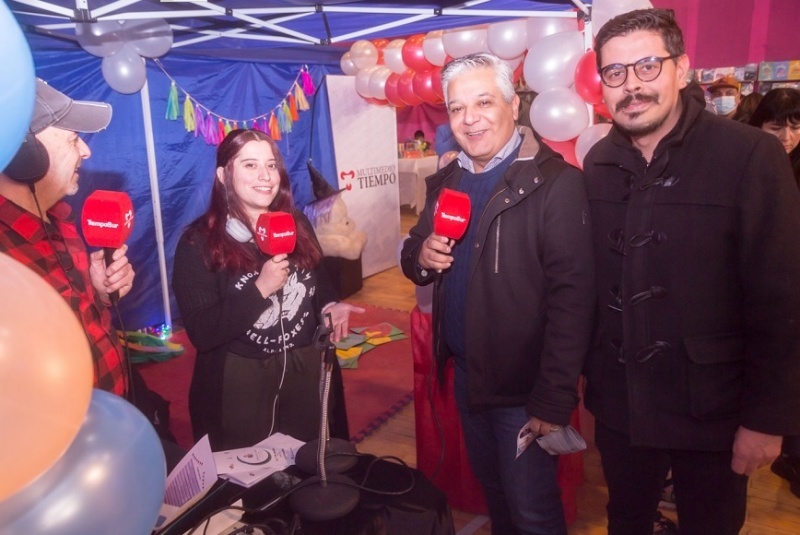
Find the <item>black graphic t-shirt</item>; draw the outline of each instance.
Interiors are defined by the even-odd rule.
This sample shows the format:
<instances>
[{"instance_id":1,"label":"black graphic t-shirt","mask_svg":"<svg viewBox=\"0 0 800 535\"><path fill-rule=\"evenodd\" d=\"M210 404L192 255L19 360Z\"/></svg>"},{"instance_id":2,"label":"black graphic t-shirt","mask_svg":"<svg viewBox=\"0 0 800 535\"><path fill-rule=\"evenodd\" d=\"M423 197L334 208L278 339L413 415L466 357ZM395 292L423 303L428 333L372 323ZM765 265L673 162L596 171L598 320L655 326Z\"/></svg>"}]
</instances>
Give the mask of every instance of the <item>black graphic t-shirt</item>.
<instances>
[{"instance_id":1,"label":"black graphic t-shirt","mask_svg":"<svg viewBox=\"0 0 800 535\"><path fill-rule=\"evenodd\" d=\"M265 358L282 352L285 344L286 350L311 345L318 322L314 308L314 297L317 291L317 274L314 270L299 269L292 264L288 280L281 292L272 295L265 303L265 309L246 333L231 343L229 351L242 356L254 358ZM247 284L253 284L259 273L255 272L244 276L238 283L239 290ZM279 304L278 295L283 296Z\"/></svg>"}]
</instances>

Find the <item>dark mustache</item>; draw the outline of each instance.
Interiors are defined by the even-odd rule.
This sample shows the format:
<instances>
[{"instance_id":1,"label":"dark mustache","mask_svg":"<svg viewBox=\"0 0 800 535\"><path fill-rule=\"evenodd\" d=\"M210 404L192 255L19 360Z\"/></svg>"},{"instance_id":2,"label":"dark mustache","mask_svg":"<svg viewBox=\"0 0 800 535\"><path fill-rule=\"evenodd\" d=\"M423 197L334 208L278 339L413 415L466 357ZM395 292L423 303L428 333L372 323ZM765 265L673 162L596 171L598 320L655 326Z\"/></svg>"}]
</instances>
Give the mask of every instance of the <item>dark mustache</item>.
<instances>
[{"instance_id":1,"label":"dark mustache","mask_svg":"<svg viewBox=\"0 0 800 535\"><path fill-rule=\"evenodd\" d=\"M639 94L630 94L624 98L624 99L617 103L615 110L619 111L629 106L634 102L649 102L658 103L658 98L654 96Z\"/></svg>"}]
</instances>

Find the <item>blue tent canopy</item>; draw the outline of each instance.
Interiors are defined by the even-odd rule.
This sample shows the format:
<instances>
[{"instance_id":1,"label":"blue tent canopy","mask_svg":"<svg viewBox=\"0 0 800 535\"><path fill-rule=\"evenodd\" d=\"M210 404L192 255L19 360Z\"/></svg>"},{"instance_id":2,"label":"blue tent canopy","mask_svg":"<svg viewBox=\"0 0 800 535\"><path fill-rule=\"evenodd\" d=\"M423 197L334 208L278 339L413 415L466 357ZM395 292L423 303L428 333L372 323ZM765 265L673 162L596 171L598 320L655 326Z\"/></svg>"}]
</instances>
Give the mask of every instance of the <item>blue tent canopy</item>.
<instances>
[{"instance_id":1,"label":"blue tent canopy","mask_svg":"<svg viewBox=\"0 0 800 535\"><path fill-rule=\"evenodd\" d=\"M144 0L6 0L29 39L38 76L75 99L109 101L115 110L108 130L85 137L93 153L82 168L79 194L68 199L78 214L86 196L96 189L126 191L133 200L135 213L134 231L129 239L129 256L137 272L134 290L119 303L126 330L172 322L177 311L169 286L174 248L184 228L206 210L213 178L216 148L185 130L182 119L175 121L164 118L171 86L179 88L180 110L186 95L216 116L238 121L270 113L288 96L301 69L307 70L317 88L323 88L326 74L341 74L340 59L353 40L402 37L434 30L468 26L527 16L573 16L585 4L580 1L487 0L428 2L417 0L389 2L326 0L234 0L183 2ZM163 18L170 24L174 36L172 49L158 61L147 60L147 82L143 91L129 96L113 91L102 78L101 59L85 52L75 39L75 22ZM290 173L295 200L300 207L314 199L306 164L310 158L328 179L336 175L325 90L309 98L312 110L299 113L299 119L278 143Z\"/></svg>"}]
</instances>

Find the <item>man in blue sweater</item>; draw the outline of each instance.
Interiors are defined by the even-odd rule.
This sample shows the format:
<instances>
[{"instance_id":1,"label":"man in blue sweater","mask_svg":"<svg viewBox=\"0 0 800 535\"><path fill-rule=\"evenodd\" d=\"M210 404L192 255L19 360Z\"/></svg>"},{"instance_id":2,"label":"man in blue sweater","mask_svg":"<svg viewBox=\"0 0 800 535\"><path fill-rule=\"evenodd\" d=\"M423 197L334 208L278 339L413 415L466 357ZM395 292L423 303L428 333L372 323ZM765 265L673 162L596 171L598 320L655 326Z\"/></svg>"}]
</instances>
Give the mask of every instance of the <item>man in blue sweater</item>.
<instances>
[{"instance_id":1,"label":"man in blue sweater","mask_svg":"<svg viewBox=\"0 0 800 535\"><path fill-rule=\"evenodd\" d=\"M516 128L519 101L508 65L491 54L482 53L456 59L443 68L442 78L451 127L462 150L457 159L427 179L427 203L403 248L400 261L405 275L418 285L434 284L433 317L434 352L441 380L448 358L455 359L454 389L471 466L484 489L495 534L567 534L556 477L557 457L549 455L534 441L518 455L517 438L523 427L529 427L532 437L562 431L578 402L577 381L589 343L595 295L587 196L580 172L537 141L529 128ZM470 196L472 212L465 236L455 243L432 231L434 204L443 188L459 190Z\"/></svg>"}]
</instances>

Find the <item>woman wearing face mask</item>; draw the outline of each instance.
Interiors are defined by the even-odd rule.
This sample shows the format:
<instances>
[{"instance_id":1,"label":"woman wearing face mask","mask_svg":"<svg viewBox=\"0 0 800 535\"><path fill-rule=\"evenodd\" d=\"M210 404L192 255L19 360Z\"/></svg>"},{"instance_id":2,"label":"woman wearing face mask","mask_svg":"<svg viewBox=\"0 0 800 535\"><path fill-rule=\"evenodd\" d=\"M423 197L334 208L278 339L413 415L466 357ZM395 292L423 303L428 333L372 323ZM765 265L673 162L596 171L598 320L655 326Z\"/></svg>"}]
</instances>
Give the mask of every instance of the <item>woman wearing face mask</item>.
<instances>
[{"instance_id":1,"label":"woman wearing face mask","mask_svg":"<svg viewBox=\"0 0 800 535\"><path fill-rule=\"evenodd\" d=\"M768 91L754 112L751 119L750 124L774 135L781 141L790 159L794 173L800 188L800 90L789 88L779 88Z\"/></svg>"},{"instance_id":2,"label":"woman wearing face mask","mask_svg":"<svg viewBox=\"0 0 800 535\"><path fill-rule=\"evenodd\" d=\"M795 177L800 188L800 90L788 88L778 88L768 92L761 101L753 114L750 124L774 135L781 141L791 161ZM781 455L775 460L771 466L772 471L789 482L791 491L795 496L800 497L800 436L792 436L783 438Z\"/></svg>"},{"instance_id":3,"label":"woman wearing face mask","mask_svg":"<svg viewBox=\"0 0 800 535\"><path fill-rule=\"evenodd\" d=\"M191 224L179 240L174 259L173 289L189 339L198 351L189 397L190 412L195 441L208 433L213 451L252 446L278 430L306 442L317 437L319 426L319 382L320 352L312 347L320 317L332 319L332 341L337 341L347 333L350 313L364 310L338 301L321 265L322 252L308 219L293 205L289 177L276 143L265 133L255 130L234 130L219 144L210 205L205 214ZM260 214L277 211L290 213L296 224L296 245L292 253L269 256L261 252L253 238ZM335 361L331 391L331 436L349 440L340 371Z\"/></svg>"}]
</instances>

